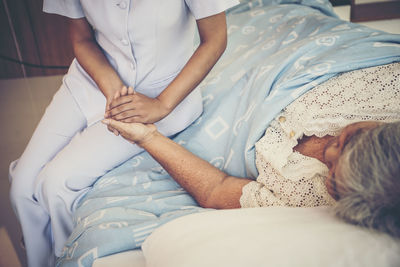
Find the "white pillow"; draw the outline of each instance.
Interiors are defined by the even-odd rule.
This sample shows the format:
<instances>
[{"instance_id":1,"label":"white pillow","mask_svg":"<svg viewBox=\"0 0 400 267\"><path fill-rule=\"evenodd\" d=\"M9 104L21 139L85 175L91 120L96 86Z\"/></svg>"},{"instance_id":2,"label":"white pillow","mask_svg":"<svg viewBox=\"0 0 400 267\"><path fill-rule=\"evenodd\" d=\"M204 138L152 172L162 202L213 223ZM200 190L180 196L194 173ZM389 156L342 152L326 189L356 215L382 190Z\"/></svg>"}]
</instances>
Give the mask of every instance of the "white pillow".
<instances>
[{"instance_id":1,"label":"white pillow","mask_svg":"<svg viewBox=\"0 0 400 267\"><path fill-rule=\"evenodd\" d=\"M182 217L163 225L149 236L142 247L147 267L205 267L216 266L220 267L290 266L325 267L330 266L373 267L400 266L400 241L387 235L371 231L347 224L334 217L328 207L312 208L297 208L270 207L262 208L210 211L194 214Z\"/></svg>"}]
</instances>

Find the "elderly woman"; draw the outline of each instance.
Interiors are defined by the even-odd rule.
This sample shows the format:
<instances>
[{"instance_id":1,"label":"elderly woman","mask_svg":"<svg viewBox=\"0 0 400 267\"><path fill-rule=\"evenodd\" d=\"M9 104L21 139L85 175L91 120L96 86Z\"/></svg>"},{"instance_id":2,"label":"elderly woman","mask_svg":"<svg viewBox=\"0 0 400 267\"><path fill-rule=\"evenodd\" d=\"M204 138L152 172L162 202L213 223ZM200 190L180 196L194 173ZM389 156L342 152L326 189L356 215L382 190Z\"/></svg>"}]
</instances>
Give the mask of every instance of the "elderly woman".
<instances>
[{"instance_id":1,"label":"elderly woman","mask_svg":"<svg viewBox=\"0 0 400 267\"><path fill-rule=\"evenodd\" d=\"M215 208L229 208L271 206L307 206L334 205L338 216L351 223L380 230L395 236L400 236L400 90L400 63L354 71L340 75L318 86L295 101L282 111L270 125L264 136L256 145L256 162L259 173L257 180L230 176L211 165L159 133L154 125L128 124L112 120L104 120L111 130L116 129L124 138L141 146L185 189L191 194L202 207Z\"/></svg>"}]
</instances>

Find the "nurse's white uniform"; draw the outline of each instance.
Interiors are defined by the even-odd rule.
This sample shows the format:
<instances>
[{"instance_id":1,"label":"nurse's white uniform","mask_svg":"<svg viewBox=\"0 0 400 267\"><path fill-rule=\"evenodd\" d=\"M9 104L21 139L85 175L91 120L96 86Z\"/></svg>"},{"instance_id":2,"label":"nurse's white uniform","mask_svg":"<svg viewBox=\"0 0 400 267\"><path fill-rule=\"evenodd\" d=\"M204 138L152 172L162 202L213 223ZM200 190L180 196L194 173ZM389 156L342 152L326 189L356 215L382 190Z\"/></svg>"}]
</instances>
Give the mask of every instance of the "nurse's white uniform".
<instances>
[{"instance_id":1,"label":"nurse's white uniform","mask_svg":"<svg viewBox=\"0 0 400 267\"><path fill-rule=\"evenodd\" d=\"M42 267L54 265L54 255L59 255L73 227L71 216L75 204L88 190L97 178L141 151L139 147L131 144L119 136L114 136L100 121L104 115L106 100L94 82L81 67L75 59L65 77L61 87L48 107L22 156L10 166L11 191L10 196L13 207L21 224L30 267ZM68 0L44 0L44 11L74 18L86 17L94 29L96 39L108 59L126 85L134 86L135 90L150 97L157 97L177 75L193 53L193 41L196 28L195 20L219 13L237 4L236 0ZM155 124L164 135L170 136L184 129L196 119L202 112L201 96L199 90L194 90L166 117Z\"/></svg>"}]
</instances>

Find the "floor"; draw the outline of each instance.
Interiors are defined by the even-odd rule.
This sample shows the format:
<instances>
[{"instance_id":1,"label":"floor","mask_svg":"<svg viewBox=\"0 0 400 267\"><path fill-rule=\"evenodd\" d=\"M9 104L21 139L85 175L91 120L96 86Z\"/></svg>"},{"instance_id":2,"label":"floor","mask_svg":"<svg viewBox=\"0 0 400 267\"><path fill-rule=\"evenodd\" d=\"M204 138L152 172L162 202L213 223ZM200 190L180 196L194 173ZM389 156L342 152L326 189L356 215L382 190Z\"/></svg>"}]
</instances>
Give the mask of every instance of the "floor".
<instances>
[{"instance_id":1,"label":"floor","mask_svg":"<svg viewBox=\"0 0 400 267\"><path fill-rule=\"evenodd\" d=\"M4 122L1 127L0 136L0 149L1 153L0 162L0 209L2 216L0 216L0 227L6 229L0 239L0 267L18 267L18 265L4 264L2 255L13 255L4 251L11 251L10 244L14 247L22 266L26 266L24 251L20 245L21 233L16 219L10 205L8 194L9 190L8 171L9 163L19 157L33 132L35 127L49 102L52 96L61 84L62 76L54 76L50 77L39 77L26 79L0 80L0 121ZM6 241L9 237L12 243Z\"/></svg>"},{"instance_id":2,"label":"floor","mask_svg":"<svg viewBox=\"0 0 400 267\"><path fill-rule=\"evenodd\" d=\"M360 24L379 30L385 31L390 33L399 34L400 34L400 19L390 19L392 20L387 20L371 21L359 23ZM349 21L350 15L350 7L349 5L346 5L342 6L338 6L334 7L334 9L337 15L343 20Z\"/></svg>"},{"instance_id":3,"label":"floor","mask_svg":"<svg viewBox=\"0 0 400 267\"><path fill-rule=\"evenodd\" d=\"M8 172L8 167L10 162L18 157L23 151L35 127L54 93L58 88L61 83L62 76L52 76L50 77L39 77L24 79L0 80L0 120L2 123L0 134L0 149L1 153L0 162L0 210L2 215L0 218L0 259L0 267L19 266L26 266L24 251L21 247L20 243L21 235L18 223L11 209L8 196L9 191ZM394 20L378 21L362 23L363 25L393 33L400 34L400 19ZM339 6L334 9L341 19L349 20L350 6ZM4 260L4 255L7 255L8 261ZM15 251L18 258L15 257Z\"/></svg>"}]
</instances>

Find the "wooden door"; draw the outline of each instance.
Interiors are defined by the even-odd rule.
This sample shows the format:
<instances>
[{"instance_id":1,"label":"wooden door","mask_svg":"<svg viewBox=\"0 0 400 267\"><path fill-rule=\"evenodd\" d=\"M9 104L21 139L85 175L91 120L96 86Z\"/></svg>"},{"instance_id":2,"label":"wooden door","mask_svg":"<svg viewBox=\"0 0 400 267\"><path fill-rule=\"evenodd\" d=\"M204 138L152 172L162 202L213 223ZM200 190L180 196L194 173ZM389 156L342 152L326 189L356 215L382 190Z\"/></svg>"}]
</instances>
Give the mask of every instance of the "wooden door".
<instances>
[{"instance_id":1,"label":"wooden door","mask_svg":"<svg viewBox=\"0 0 400 267\"><path fill-rule=\"evenodd\" d=\"M0 0L0 79L6 79L13 78L49 75L61 74L65 73L73 58L73 54L68 35L68 19L54 14L47 14L42 11L43 0ZM14 61L24 62L28 64L15 63Z\"/></svg>"}]
</instances>

